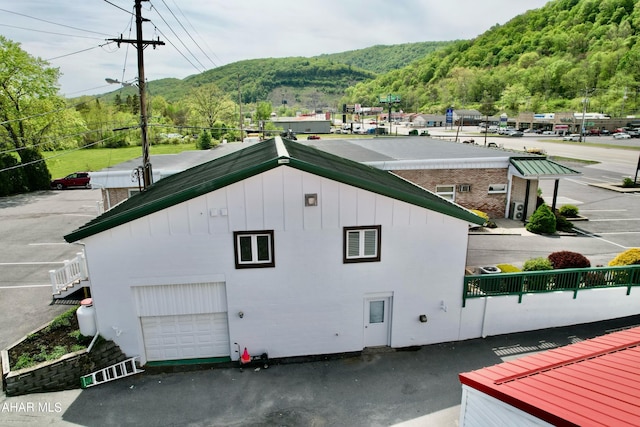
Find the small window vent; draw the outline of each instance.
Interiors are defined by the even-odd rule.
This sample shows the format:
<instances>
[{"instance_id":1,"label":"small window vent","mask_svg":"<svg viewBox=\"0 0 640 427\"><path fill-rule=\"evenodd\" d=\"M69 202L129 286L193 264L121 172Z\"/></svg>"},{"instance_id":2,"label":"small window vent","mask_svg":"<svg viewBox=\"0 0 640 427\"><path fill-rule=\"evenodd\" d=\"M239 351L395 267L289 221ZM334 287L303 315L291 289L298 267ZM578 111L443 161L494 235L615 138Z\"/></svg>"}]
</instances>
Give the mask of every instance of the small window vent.
<instances>
[{"instance_id":1,"label":"small window vent","mask_svg":"<svg viewBox=\"0 0 640 427\"><path fill-rule=\"evenodd\" d=\"M470 192L471 190L471 184L462 184L458 185L458 192Z\"/></svg>"}]
</instances>

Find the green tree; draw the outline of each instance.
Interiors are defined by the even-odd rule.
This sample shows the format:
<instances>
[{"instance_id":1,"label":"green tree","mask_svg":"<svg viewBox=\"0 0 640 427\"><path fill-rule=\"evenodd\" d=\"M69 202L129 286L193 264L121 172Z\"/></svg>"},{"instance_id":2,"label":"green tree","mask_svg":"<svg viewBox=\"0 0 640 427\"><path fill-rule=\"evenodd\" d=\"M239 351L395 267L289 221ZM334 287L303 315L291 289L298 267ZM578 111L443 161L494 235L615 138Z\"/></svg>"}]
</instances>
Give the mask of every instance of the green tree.
<instances>
[{"instance_id":1,"label":"green tree","mask_svg":"<svg viewBox=\"0 0 640 427\"><path fill-rule=\"evenodd\" d=\"M19 44L0 35L0 123L0 147L4 150L15 150L23 166L26 188L30 190L40 190L49 188L50 175L40 153L40 145L46 142L48 137L55 134L63 125L60 112L65 109L65 100L57 95L59 69L49 67L46 61L31 56L20 48Z\"/></svg>"},{"instance_id":2,"label":"green tree","mask_svg":"<svg viewBox=\"0 0 640 427\"><path fill-rule=\"evenodd\" d=\"M199 87L193 90L190 95L190 103L197 122L211 128L213 128L216 121L231 122L236 122L235 117L236 105L227 94L222 91L216 84L208 84Z\"/></svg>"},{"instance_id":3,"label":"green tree","mask_svg":"<svg viewBox=\"0 0 640 427\"><path fill-rule=\"evenodd\" d=\"M270 102L266 102L262 101L264 102L259 102L256 108L256 120L260 121L261 120L266 121L270 119L272 111L272 105Z\"/></svg>"},{"instance_id":4,"label":"green tree","mask_svg":"<svg viewBox=\"0 0 640 427\"><path fill-rule=\"evenodd\" d=\"M207 130L203 130L200 135L197 141L197 148L201 150L207 150L211 149L212 143L212 139L211 135Z\"/></svg>"},{"instance_id":5,"label":"green tree","mask_svg":"<svg viewBox=\"0 0 640 427\"><path fill-rule=\"evenodd\" d=\"M485 124L487 128L489 125L489 116L493 115L497 112L497 108L496 108L493 100L486 90L483 95L482 102L478 110L481 114L485 116ZM485 130L484 144L486 147L487 143L487 133Z\"/></svg>"}]
</instances>

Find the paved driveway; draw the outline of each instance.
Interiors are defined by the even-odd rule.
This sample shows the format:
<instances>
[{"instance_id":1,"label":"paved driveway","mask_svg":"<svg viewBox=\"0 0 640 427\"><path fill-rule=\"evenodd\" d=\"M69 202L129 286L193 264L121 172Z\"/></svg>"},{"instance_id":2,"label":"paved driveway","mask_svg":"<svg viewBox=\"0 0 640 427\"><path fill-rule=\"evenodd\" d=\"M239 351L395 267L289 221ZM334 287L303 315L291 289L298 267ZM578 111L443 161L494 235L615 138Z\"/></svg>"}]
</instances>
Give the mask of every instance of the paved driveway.
<instances>
[{"instance_id":1,"label":"paved driveway","mask_svg":"<svg viewBox=\"0 0 640 427\"><path fill-rule=\"evenodd\" d=\"M73 258L77 252L81 252L81 247L69 244L63 240L63 235L79 227L97 215L97 201L101 199L100 190L65 190L63 191L45 191L22 195L0 198L0 267L0 348L5 348L48 321L69 307L58 305L50 305L52 291L48 271L62 266L64 260Z\"/></svg>"},{"instance_id":2,"label":"paved driveway","mask_svg":"<svg viewBox=\"0 0 640 427\"><path fill-rule=\"evenodd\" d=\"M364 354L358 357L273 366L268 369L240 371L236 368L203 370L177 373L146 373L87 389L7 398L0 395L0 425L25 426L39 425L62 426L225 426L230 427L253 426L438 426L457 426L461 391L458 374L498 363L527 353L564 345L640 324L640 315L628 318L605 322L421 347L414 350Z\"/></svg>"}]
</instances>

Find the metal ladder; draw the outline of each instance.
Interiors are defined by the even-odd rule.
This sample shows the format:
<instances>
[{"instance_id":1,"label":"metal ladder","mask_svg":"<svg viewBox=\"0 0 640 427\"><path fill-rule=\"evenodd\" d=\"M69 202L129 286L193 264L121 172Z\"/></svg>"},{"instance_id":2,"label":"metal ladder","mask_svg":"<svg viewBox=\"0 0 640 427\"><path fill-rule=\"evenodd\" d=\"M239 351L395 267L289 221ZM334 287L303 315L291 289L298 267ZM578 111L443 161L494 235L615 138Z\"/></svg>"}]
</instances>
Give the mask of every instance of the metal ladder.
<instances>
[{"instance_id":1,"label":"metal ladder","mask_svg":"<svg viewBox=\"0 0 640 427\"><path fill-rule=\"evenodd\" d=\"M87 375L81 377L80 379L82 388L86 388L108 382L125 377L144 372L144 370L138 369L134 361L140 357L136 356L110 366Z\"/></svg>"}]
</instances>

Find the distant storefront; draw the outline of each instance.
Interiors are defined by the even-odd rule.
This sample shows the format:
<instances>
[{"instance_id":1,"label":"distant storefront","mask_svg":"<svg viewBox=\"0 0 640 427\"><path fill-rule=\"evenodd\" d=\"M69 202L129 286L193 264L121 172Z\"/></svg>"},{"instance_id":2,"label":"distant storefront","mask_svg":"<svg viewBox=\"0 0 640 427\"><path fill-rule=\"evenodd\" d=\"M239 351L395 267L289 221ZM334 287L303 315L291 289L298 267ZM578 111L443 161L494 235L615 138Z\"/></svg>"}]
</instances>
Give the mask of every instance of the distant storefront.
<instances>
[{"instance_id":1,"label":"distant storefront","mask_svg":"<svg viewBox=\"0 0 640 427\"><path fill-rule=\"evenodd\" d=\"M613 131L617 128L625 126L629 126L629 122L634 120L627 118L611 118L610 116L600 113L577 113L571 112L549 113L539 113L525 112L519 114L515 119L511 119L518 129L526 129L530 128L535 130L552 131L559 133L580 133L583 126L585 131L588 132L592 129L606 130Z\"/></svg>"}]
</instances>

